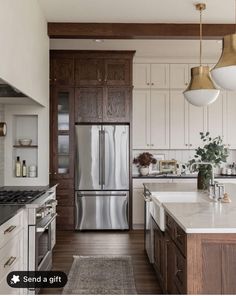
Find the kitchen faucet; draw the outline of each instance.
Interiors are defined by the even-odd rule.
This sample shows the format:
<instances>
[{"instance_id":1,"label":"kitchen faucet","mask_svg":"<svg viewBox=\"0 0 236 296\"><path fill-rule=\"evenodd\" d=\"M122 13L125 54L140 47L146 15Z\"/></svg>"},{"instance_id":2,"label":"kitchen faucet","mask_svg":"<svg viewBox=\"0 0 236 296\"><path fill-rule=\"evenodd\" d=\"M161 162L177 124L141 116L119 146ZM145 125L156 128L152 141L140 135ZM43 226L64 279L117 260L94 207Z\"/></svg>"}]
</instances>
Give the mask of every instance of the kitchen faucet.
<instances>
[{"instance_id":1,"label":"kitchen faucet","mask_svg":"<svg viewBox=\"0 0 236 296\"><path fill-rule=\"evenodd\" d=\"M210 183L208 188L210 197L216 202L220 200L224 197L225 189L224 184L219 184L219 182L214 181L214 168L212 163L208 162L195 162L197 163L192 163L190 167L190 172L192 172L194 166L203 165L210 165L211 167L211 178Z\"/></svg>"}]
</instances>

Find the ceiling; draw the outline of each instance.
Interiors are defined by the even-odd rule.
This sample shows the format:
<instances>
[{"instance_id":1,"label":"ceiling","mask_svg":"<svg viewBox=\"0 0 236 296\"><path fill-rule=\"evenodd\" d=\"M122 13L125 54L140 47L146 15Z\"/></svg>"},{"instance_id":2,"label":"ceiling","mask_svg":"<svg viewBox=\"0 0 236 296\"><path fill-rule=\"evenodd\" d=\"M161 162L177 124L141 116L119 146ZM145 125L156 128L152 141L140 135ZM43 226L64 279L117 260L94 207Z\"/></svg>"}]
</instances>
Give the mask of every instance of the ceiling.
<instances>
[{"instance_id":1,"label":"ceiling","mask_svg":"<svg viewBox=\"0 0 236 296\"><path fill-rule=\"evenodd\" d=\"M193 5L200 1L188 0L38 0L43 10L48 22L106 22L129 23L199 23L199 14L195 9ZM206 3L207 7L203 14L203 23L235 23L235 12L234 14L235 0L206 0L201 2Z\"/></svg>"}]
</instances>

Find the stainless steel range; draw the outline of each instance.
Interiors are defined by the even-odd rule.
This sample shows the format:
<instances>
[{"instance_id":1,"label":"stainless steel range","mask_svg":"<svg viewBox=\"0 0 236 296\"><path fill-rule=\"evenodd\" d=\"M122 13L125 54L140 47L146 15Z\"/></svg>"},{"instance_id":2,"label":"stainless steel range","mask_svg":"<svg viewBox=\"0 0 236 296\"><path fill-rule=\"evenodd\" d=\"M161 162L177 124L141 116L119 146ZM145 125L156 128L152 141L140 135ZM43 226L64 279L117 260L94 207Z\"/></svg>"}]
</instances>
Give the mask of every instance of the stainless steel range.
<instances>
[{"instance_id":1,"label":"stainless steel range","mask_svg":"<svg viewBox=\"0 0 236 296\"><path fill-rule=\"evenodd\" d=\"M26 270L31 271L46 271L51 269L52 265L52 250L55 244L56 238L56 207L57 203L56 198L55 187L48 189L30 190L17 190L5 187L0 192L0 205L20 205L25 206L25 229L24 234L27 245L25 248L25 257L27 259L24 265ZM28 294L34 294L38 291L29 289Z\"/></svg>"},{"instance_id":2,"label":"stainless steel range","mask_svg":"<svg viewBox=\"0 0 236 296\"><path fill-rule=\"evenodd\" d=\"M14 205L17 204L26 204L30 203L45 193L45 190L0 190L0 204Z\"/></svg>"}]
</instances>

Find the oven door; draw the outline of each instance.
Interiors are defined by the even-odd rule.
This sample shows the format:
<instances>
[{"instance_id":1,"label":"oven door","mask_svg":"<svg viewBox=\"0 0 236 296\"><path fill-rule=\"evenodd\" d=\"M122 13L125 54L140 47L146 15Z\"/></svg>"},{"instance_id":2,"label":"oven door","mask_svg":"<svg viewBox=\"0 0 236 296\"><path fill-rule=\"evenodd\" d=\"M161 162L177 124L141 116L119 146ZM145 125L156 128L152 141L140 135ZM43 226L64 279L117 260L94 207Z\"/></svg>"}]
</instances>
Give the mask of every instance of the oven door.
<instances>
[{"instance_id":1,"label":"oven door","mask_svg":"<svg viewBox=\"0 0 236 296\"><path fill-rule=\"evenodd\" d=\"M36 229L35 238L35 262L36 270L50 270L52 265L52 252L53 244L52 246L53 232L53 223L55 222L56 214L52 214L54 215L49 215L42 219L36 226L35 231Z\"/></svg>"}]
</instances>

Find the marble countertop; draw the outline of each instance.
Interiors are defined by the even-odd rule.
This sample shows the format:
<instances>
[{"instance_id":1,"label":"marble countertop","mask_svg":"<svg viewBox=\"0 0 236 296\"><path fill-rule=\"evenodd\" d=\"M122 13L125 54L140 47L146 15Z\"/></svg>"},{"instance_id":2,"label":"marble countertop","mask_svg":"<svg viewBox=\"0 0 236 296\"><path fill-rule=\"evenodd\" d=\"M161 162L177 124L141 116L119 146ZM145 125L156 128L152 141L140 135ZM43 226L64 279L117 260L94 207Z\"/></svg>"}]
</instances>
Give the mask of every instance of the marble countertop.
<instances>
[{"instance_id":1,"label":"marble countertop","mask_svg":"<svg viewBox=\"0 0 236 296\"><path fill-rule=\"evenodd\" d=\"M162 205L166 211L179 225L186 233L236 233L236 184L225 184L225 190L233 202L229 203L214 202L208 198L208 195L205 191L205 198L201 201L189 203L190 202L173 202L167 203L163 202ZM191 192L195 191L199 196L199 200L201 200L203 192L196 189L196 185L192 184L171 184L166 183L154 184L145 183L145 187L150 191L152 195L156 195L161 192Z\"/></svg>"}]
</instances>

